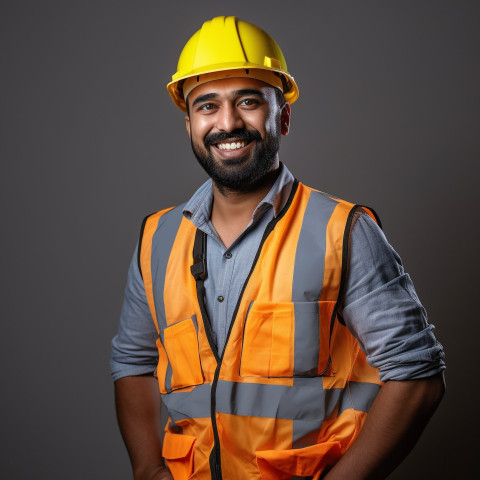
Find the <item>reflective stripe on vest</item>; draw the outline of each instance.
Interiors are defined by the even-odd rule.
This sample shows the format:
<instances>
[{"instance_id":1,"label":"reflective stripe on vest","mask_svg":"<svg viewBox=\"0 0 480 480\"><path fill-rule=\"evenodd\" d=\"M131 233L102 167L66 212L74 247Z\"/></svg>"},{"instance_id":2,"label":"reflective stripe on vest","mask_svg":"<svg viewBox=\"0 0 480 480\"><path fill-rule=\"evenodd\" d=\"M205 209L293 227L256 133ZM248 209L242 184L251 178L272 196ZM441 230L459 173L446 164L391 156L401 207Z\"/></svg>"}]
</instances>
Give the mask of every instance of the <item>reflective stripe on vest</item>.
<instances>
[{"instance_id":1,"label":"reflective stripe on vest","mask_svg":"<svg viewBox=\"0 0 480 480\"><path fill-rule=\"evenodd\" d=\"M369 366L357 342L347 329L336 320L337 303L342 294L342 264L346 266L350 225L356 206L296 183L287 205L270 226L271 231L265 235L237 305L223 353L212 350L208 319L202 315L195 281L190 271L196 228L182 213L182 206L159 212L147 218L143 232L139 261L151 312L159 334L157 342L159 357L157 373L161 394L170 416L166 429L163 453L175 479L241 478L262 479L290 478L294 476L318 478L325 467L338 460L358 434L370 407L381 386L377 370ZM366 212L375 218L374 212L366 208Z\"/></svg>"}]
</instances>

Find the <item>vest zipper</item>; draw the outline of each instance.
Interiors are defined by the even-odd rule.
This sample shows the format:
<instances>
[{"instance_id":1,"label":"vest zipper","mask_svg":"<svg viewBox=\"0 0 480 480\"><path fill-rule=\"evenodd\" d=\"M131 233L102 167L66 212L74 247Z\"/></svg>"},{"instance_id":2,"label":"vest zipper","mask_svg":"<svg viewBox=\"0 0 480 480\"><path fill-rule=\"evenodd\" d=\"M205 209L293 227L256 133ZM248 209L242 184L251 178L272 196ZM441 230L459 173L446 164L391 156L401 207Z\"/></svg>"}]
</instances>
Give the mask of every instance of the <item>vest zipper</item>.
<instances>
[{"instance_id":1,"label":"vest zipper","mask_svg":"<svg viewBox=\"0 0 480 480\"><path fill-rule=\"evenodd\" d=\"M220 445L216 420L216 391L222 362L230 334L242 300L243 295L249 280L254 270L264 244L269 235L273 230L276 224L286 213L292 202L298 187L299 182L295 179L287 202L279 214L269 222L265 230L258 248L249 273L242 287L230 324L221 356L219 358L213 337L210 320L205 305L205 299L203 281L197 281L197 297L204 322L208 324L206 330L207 338L217 361L217 366L211 388L211 419L214 438L214 446L210 458L210 464L212 476L212 480L222 480Z\"/></svg>"},{"instance_id":2,"label":"vest zipper","mask_svg":"<svg viewBox=\"0 0 480 480\"><path fill-rule=\"evenodd\" d=\"M232 317L221 357L221 361L223 358L230 334L242 300L245 289L254 270L264 244L269 235L273 230L275 226L286 213L292 202L298 187L298 179L292 184L292 189L289 197L285 205L277 217L273 218L266 227L258 249L254 259L249 273L243 285Z\"/></svg>"}]
</instances>

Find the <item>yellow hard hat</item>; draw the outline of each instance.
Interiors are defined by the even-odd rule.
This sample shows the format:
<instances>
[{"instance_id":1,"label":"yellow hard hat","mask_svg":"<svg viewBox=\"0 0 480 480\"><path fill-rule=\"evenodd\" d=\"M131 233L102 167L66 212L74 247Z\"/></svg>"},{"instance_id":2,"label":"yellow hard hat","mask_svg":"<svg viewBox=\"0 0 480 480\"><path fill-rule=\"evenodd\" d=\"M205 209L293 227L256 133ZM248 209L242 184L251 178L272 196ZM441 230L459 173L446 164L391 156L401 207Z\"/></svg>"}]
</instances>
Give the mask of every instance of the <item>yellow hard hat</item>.
<instances>
[{"instance_id":1,"label":"yellow hard hat","mask_svg":"<svg viewBox=\"0 0 480 480\"><path fill-rule=\"evenodd\" d=\"M177 71L172 77L172 81L167 85L167 89L174 102L182 111L186 112L185 98L192 89L205 82L223 78L242 77L248 77L258 79L277 87L281 89L286 100L291 104L298 98L299 93L298 88L293 78L288 72L286 63L282 52L273 38L257 26L233 16L220 16L205 22L202 27L189 40L181 52L177 67Z\"/></svg>"}]
</instances>

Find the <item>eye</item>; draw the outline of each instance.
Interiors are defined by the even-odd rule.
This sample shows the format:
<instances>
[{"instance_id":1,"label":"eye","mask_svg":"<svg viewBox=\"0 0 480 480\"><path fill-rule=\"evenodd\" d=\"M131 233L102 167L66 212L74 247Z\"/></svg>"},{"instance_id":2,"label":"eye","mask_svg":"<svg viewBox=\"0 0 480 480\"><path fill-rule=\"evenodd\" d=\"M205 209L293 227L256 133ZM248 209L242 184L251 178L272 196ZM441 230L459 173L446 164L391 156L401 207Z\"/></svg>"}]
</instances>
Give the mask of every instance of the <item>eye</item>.
<instances>
[{"instance_id":1,"label":"eye","mask_svg":"<svg viewBox=\"0 0 480 480\"><path fill-rule=\"evenodd\" d=\"M256 99L252 98L245 98L247 99L243 99L240 103L240 106L251 107L257 106L259 103L260 102Z\"/></svg>"},{"instance_id":2,"label":"eye","mask_svg":"<svg viewBox=\"0 0 480 480\"><path fill-rule=\"evenodd\" d=\"M206 103L199 106L198 110L206 111L210 111L214 109L215 107L216 106L212 103Z\"/></svg>"}]
</instances>

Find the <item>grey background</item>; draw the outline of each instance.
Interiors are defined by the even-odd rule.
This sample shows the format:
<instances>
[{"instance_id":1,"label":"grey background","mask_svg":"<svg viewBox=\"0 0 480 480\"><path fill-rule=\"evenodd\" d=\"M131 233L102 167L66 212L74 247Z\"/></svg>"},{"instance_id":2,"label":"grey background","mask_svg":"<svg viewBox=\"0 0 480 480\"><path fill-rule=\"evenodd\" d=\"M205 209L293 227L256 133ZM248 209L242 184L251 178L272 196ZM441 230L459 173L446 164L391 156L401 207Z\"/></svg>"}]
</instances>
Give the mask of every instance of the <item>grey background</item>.
<instances>
[{"instance_id":1,"label":"grey background","mask_svg":"<svg viewBox=\"0 0 480 480\"><path fill-rule=\"evenodd\" d=\"M189 36L208 18L231 13L262 26L277 40L300 87L300 100L293 106L292 131L281 146L281 157L303 182L349 200L373 206L381 216L388 239L400 253L448 356L448 394L415 450L390 478L474 478L479 473L477 448L478 339L477 282L479 122L479 3L475 1L216 1L212 3L143 1L17 1L1 1L0 24L1 179L2 231L1 322L0 477L12 479L130 479L129 462L116 425L109 368L109 344L117 326L127 269L144 215L186 200L205 177L190 152L181 112L171 103L164 86L175 71L178 54Z\"/></svg>"}]
</instances>

